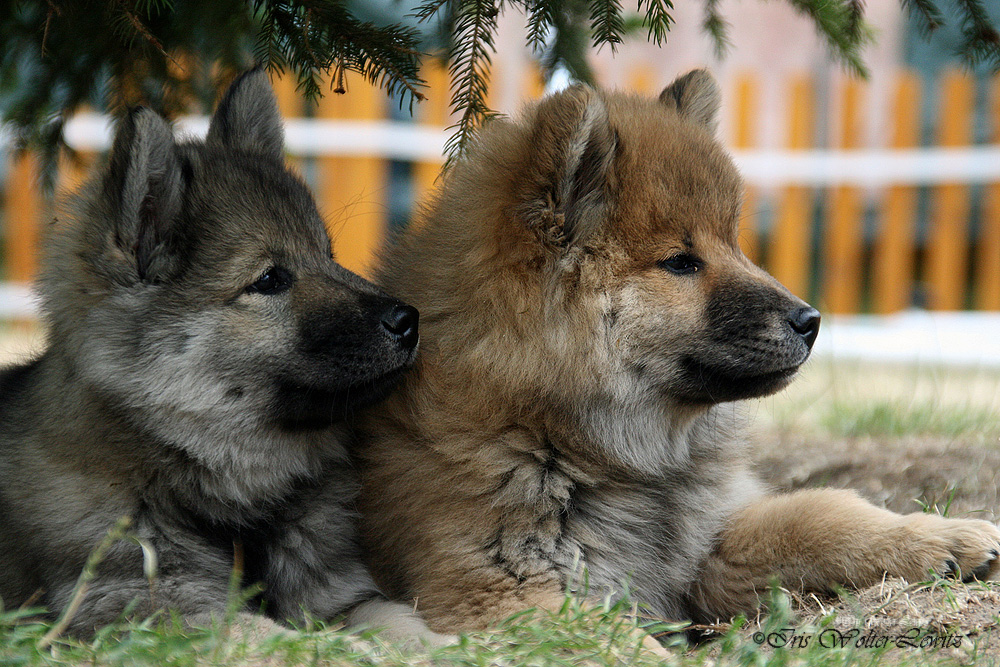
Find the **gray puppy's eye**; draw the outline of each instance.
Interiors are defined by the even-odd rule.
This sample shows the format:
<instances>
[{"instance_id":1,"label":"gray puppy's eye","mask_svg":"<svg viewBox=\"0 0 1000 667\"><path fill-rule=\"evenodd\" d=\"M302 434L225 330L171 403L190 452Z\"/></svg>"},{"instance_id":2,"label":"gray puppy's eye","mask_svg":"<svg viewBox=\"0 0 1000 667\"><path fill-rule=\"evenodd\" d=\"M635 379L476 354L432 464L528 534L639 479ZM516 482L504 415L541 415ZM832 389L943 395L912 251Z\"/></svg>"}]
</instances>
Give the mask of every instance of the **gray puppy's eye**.
<instances>
[{"instance_id":1,"label":"gray puppy's eye","mask_svg":"<svg viewBox=\"0 0 1000 667\"><path fill-rule=\"evenodd\" d=\"M682 253L658 262L659 266L676 275L685 275L695 273L701 270L703 266L702 261L693 255L686 253Z\"/></svg>"},{"instance_id":2,"label":"gray puppy's eye","mask_svg":"<svg viewBox=\"0 0 1000 667\"><path fill-rule=\"evenodd\" d=\"M268 269L253 283L246 288L247 293L259 293L265 295L272 295L280 293L290 288L294 282L294 276L287 270L281 267L274 266Z\"/></svg>"}]
</instances>

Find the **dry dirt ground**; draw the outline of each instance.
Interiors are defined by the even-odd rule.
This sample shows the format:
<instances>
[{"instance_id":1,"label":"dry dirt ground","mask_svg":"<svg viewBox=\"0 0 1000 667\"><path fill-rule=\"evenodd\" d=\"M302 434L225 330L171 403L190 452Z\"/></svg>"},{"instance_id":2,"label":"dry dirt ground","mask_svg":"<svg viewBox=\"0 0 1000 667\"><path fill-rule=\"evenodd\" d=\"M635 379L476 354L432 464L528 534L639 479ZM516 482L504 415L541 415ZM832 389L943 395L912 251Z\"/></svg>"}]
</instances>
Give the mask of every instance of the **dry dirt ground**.
<instances>
[{"instance_id":1,"label":"dry dirt ground","mask_svg":"<svg viewBox=\"0 0 1000 667\"><path fill-rule=\"evenodd\" d=\"M875 504L903 513L935 508L952 516L1000 520L1000 374L997 370L881 367L866 364L833 364L815 361L788 390L749 409L750 431L756 447L759 474L778 490L825 486L853 488ZM793 642L860 643L866 646L890 645L885 657L889 662L905 661L933 646L934 661L1000 665L1000 584L963 584L951 581L920 585L889 579L878 586L839 597L792 596L793 631L777 632L763 618L749 624L745 633L778 646ZM836 617L825 630L814 625L833 612Z\"/></svg>"},{"instance_id":2,"label":"dry dirt ground","mask_svg":"<svg viewBox=\"0 0 1000 667\"><path fill-rule=\"evenodd\" d=\"M786 433L758 433L761 443L760 473L778 489L830 486L855 489L872 502L901 513L921 511L921 504L947 511L949 516L984 518L995 522L1000 516L1000 448L996 444L951 437L910 435L899 439L869 436L836 438ZM792 596L791 614L796 621L784 625L796 629L771 636L765 619L759 619L744 630L747 637L763 631L774 645L789 645L795 633L830 644L867 642L867 648L890 644L885 658L906 661L933 646L935 660L965 664L1000 664L1000 582L963 584L951 581L917 584L891 578L875 587L838 596ZM816 624L832 613L836 619L822 631Z\"/></svg>"}]
</instances>

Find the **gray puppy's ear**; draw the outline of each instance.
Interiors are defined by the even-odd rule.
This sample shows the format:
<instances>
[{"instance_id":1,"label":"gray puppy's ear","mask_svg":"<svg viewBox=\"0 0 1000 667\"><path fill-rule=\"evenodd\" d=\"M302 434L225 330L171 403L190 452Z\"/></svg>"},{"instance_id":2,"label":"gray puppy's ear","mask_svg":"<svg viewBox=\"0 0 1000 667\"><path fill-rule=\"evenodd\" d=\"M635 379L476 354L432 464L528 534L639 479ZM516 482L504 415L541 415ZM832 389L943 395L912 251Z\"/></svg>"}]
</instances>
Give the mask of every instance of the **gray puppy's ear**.
<instances>
[{"instance_id":1,"label":"gray puppy's ear","mask_svg":"<svg viewBox=\"0 0 1000 667\"><path fill-rule=\"evenodd\" d=\"M663 90L659 97L660 102L669 107L674 109L681 115L704 126L712 133L716 131L721 98L719 87L712 75L707 70L698 69L681 76Z\"/></svg>"},{"instance_id":2,"label":"gray puppy's ear","mask_svg":"<svg viewBox=\"0 0 1000 667\"><path fill-rule=\"evenodd\" d=\"M105 185L106 196L116 210L115 242L122 251L134 258L138 279L154 282L168 274L172 268L166 246L174 224L180 214L183 202L183 177L181 164L170 126L161 116L146 108L137 108L130 112L119 124L110 154L108 175Z\"/></svg>"},{"instance_id":3,"label":"gray puppy's ear","mask_svg":"<svg viewBox=\"0 0 1000 667\"><path fill-rule=\"evenodd\" d=\"M212 119L206 140L206 144L260 154L283 160L284 148L284 133L276 99L265 72L260 66L242 74L233 82L220 103Z\"/></svg>"},{"instance_id":4,"label":"gray puppy's ear","mask_svg":"<svg viewBox=\"0 0 1000 667\"><path fill-rule=\"evenodd\" d=\"M545 197L541 209L552 221L542 223L565 244L579 244L601 226L608 215L612 167L618 146L618 138L610 123L605 103L597 91L581 85L572 87L543 101L538 110L534 135L532 139L536 157L537 178L542 180Z\"/></svg>"}]
</instances>

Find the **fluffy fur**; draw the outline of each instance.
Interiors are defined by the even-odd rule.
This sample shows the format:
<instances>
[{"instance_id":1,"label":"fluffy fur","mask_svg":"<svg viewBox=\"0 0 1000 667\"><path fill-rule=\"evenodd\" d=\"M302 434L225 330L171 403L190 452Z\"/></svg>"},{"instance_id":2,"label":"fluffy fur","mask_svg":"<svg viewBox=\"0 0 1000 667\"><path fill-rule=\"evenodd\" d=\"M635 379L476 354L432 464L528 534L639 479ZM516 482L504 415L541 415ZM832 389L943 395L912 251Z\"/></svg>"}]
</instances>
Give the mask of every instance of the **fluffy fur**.
<instances>
[{"instance_id":1,"label":"fluffy fur","mask_svg":"<svg viewBox=\"0 0 1000 667\"><path fill-rule=\"evenodd\" d=\"M335 263L324 225L304 182L285 168L280 117L265 74L256 70L239 77L220 104L205 142L176 142L166 121L147 109L136 109L120 123L108 164L49 231L39 288L50 344L38 359L0 375L0 598L9 609L31 599L56 613L64 607L87 557L119 516L131 516L135 534L155 549L159 570L153 586L143 577L142 552L133 541L112 546L70 627L84 634L117 618L133 600L138 617L165 606L197 620L225 610L235 553L242 554L246 584L262 582L267 613L280 621L307 613L325 619L355 609L359 621L399 622L405 633L421 625L409 612L383 601L362 561L354 502L358 482L341 441L343 416L381 397L412 362L416 347L416 312Z\"/></svg>"},{"instance_id":2,"label":"fluffy fur","mask_svg":"<svg viewBox=\"0 0 1000 667\"><path fill-rule=\"evenodd\" d=\"M494 120L449 175L421 223L387 253L377 282L421 309L423 331L422 356L389 401L369 410L357 456L362 463L364 531L377 581L392 595L415 601L434 629L482 628L528 606L558 607L567 588L581 589L584 569L591 596L630 594L660 617L710 619L755 610L772 574L810 589L871 584L885 572L915 578L954 567L983 576L995 563L1000 532L992 524L920 515L900 516L871 506L849 491L817 490L782 496L769 495L752 474L746 446L735 434L735 400L777 392L806 359L818 329L819 315L745 258L736 242L743 184L729 157L712 136L720 97L712 77L700 70L678 79L656 99L575 87L530 106L518 120Z\"/></svg>"}]
</instances>

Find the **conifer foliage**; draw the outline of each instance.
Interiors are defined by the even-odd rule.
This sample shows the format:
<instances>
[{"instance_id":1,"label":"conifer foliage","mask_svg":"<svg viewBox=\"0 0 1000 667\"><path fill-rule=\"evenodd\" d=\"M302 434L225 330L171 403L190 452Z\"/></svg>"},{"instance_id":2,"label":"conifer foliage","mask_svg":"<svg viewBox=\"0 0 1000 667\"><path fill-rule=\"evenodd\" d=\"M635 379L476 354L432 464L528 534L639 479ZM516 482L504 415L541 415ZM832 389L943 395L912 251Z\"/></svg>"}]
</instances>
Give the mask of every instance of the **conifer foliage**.
<instances>
[{"instance_id":1,"label":"conifer foliage","mask_svg":"<svg viewBox=\"0 0 1000 667\"><path fill-rule=\"evenodd\" d=\"M0 3L0 100L3 120L20 145L31 145L53 157L61 142L61 121L84 104L117 112L142 103L171 116L201 104L208 107L221 82L256 62L272 70L292 72L301 91L309 98L344 91L344 71L358 71L406 105L422 99L420 65L429 49L419 23L441 22L452 83L452 104L458 119L448 146L449 156L458 155L481 122L492 114L487 102L489 76L500 12L518 10L525 15L526 44L537 51L547 74L562 66L582 82L592 79L585 55L590 46L615 49L630 32L661 45L672 27L672 0L599 0L414 0L407 6L416 20L383 25L356 17L355 5L347 0L10 0ZM785 0L811 19L833 53L851 72L865 73L859 50L872 36L864 18L864 0ZM962 55L969 63L985 63L1000 70L1000 38L980 0L899 0L924 30L931 32L944 23L940 3L953 2L963 29ZM722 55L733 27L720 12L719 0L704 0L703 26Z\"/></svg>"}]
</instances>

